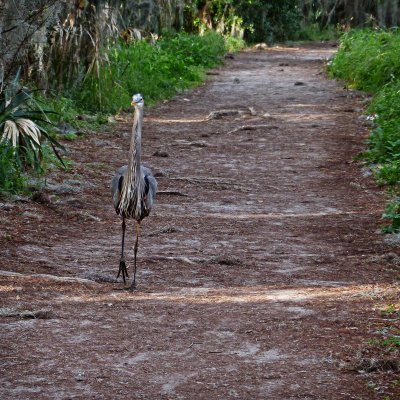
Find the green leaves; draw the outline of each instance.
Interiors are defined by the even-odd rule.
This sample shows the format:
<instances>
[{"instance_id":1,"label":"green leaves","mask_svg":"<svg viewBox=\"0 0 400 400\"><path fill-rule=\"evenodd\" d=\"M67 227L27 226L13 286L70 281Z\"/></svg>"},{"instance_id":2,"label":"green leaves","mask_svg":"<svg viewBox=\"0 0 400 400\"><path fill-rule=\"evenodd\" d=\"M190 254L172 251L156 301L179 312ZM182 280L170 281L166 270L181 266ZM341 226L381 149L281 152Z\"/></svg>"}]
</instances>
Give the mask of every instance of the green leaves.
<instances>
[{"instance_id":1,"label":"green leaves","mask_svg":"<svg viewBox=\"0 0 400 400\"><path fill-rule=\"evenodd\" d=\"M391 202L386 206L385 211L382 216L382 218L391 220L391 224L383 226L382 228L385 233L393 233L400 232L400 197L397 197Z\"/></svg>"}]
</instances>

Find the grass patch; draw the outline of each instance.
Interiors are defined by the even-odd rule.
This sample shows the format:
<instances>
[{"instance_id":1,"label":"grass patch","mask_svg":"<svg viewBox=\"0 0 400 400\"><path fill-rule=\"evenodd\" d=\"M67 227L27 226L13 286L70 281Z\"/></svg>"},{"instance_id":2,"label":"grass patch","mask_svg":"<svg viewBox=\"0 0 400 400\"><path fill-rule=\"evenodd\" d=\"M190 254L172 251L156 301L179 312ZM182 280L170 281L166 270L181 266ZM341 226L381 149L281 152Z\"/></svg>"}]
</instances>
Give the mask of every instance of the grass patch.
<instances>
[{"instance_id":1,"label":"grass patch","mask_svg":"<svg viewBox=\"0 0 400 400\"><path fill-rule=\"evenodd\" d=\"M78 108L84 109L96 113L101 112L114 114L128 107L133 93L141 93L144 97L147 104L151 105L163 99L170 98L178 92L199 84L203 79L203 74L205 70L221 63L226 50L224 38L216 33L210 32L202 36L185 34L184 33L163 37L154 45L144 41L140 41L129 43L119 42L110 49L105 57L107 61L103 63L87 77L80 88L72 93L71 97Z\"/></svg>"}]
</instances>

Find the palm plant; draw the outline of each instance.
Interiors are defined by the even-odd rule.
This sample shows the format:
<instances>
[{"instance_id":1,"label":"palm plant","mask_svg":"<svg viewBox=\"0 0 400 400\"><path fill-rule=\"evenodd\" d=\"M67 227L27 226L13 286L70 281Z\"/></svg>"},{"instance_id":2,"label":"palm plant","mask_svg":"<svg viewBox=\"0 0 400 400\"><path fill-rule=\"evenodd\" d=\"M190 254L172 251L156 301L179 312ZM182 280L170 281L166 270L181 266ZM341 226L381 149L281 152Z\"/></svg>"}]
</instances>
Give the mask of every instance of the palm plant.
<instances>
[{"instance_id":1,"label":"palm plant","mask_svg":"<svg viewBox=\"0 0 400 400\"><path fill-rule=\"evenodd\" d=\"M60 161L63 163L57 151L57 147L63 149L62 145L50 135L43 125L51 123L47 116L49 112L42 109L35 101L32 95L32 91L28 88L19 86L18 82L19 78L19 72L16 77L8 89L5 89L0 92L0 142L13 149L13 154L17 162L21 169L33 168L34 171L41 172L41 167L43 155L42 148L43 142L47 141ZM32 104L36 104L36 108L32 108Z\"/></svg>"}]
</instances>

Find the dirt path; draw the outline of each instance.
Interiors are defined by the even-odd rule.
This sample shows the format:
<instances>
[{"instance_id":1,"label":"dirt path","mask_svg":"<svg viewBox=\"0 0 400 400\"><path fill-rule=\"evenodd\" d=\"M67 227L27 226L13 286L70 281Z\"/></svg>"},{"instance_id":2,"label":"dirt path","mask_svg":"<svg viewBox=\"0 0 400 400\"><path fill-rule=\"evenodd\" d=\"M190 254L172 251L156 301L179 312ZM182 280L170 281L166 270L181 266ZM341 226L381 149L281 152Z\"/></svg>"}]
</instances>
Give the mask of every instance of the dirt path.
<instances>
[{"instance_id":1,"label":"dirt path","mask_svg":"<svg viewBox=\"0 0 400 400\"><path fill-rule=\"evenodd\" d=\"M391 373L359 374L360 351L375 331L381 314L373 307L395 301L393 253L377 230L384 198L370 177L365 177L352 161L367 134L356 112L363 99L359 94L346 91L323 76L321 60L331 55L334 48L281 48L239 54L204 86L146 111L143 148L144 162L156 172L161 192L151 216L144 221L139 252L138 291L132 293L121 290L123 283L115 281L120 247L120 222L112 209L108 186L113 170L125 163L131 116L122 117L116 127L70 144L74 166L69 176L51 175L48 192L33 202L1 203L0 241L1 351L0 398L11 399L381 399L385 384L396 377ZM133 223L130 228L128 260L133 260ZM209 113L223 110L235 110L227 113Z\"/></svg>"}]
</instances>

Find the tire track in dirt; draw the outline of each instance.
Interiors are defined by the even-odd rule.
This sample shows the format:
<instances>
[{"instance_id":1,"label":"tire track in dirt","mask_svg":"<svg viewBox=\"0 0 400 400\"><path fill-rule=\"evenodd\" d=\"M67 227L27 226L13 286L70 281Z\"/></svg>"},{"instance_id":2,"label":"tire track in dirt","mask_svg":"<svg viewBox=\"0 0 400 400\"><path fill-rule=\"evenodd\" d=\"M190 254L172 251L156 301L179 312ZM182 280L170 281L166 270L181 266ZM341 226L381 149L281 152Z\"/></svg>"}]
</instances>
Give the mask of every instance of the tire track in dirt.
<instances>
[{"instance_id":1,"label":"tire track in dirt","mask_svg":"<svg viewBox=\"0 0 400 400\"><path fill-rule=\"evenodd\" d=\"M161 192L151 216L144 221L139 252L138 292L125 292L114 278L119 256L120 222L113 213L108 184L114 170L125 163L131 115L122 116L117 127L71 144L75 164L69 178L82 182L79 191L62 195L49 192L51 205L40 203L5 203L1 226L9 239L1 241L1 269L18 272L23 275L0 275L2 307L2 371L0 397L11 399L120 399L372 399L376 395L366 387L367 379L355 371L357 352L368 332L368 322L376 296L396 292L383 254L388 250L376 228L381 214L382 196L369 177L363 177L352 159L360 150L367 133L355 112L363 98L359 93L345 91L334 82L325 80L321 61L332 54L332 50L320 46L241 53L203 86L146 111L143 149L145 162L156 172ZM39 319L21 319L22 310L46 310ZM65 281L37 274L84 278L90 281ZM207 118L213 111L238 110L215 118ZM55 173L50 179L59 183L63 176ZM133 245L133 228L131 223L129 245ZM127 260L133 260L133 249L128 250Z\"/></svg>"}]
</instances>

